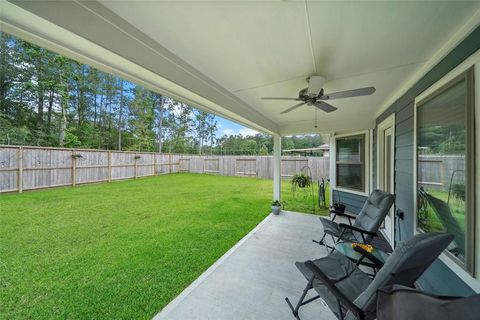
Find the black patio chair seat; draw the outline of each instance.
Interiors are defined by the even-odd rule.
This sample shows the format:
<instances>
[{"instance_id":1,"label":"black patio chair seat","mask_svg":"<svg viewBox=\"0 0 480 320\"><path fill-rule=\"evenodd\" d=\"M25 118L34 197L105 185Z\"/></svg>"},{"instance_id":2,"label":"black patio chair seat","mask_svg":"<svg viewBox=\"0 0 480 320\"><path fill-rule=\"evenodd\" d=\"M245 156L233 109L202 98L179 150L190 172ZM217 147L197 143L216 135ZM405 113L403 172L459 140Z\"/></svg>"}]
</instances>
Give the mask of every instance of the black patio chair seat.
<instances>
[{"instance_id":1,"label":"black patio chair seat","mask_svg":"<svg viewBox=\"0 0 480 320\"><path fill-rule=\"evenodd\" d=\"M338 238L342 233L343 229L340 225L339 223L324 218L320 218L322 223L325 234L332 235ZM356 241L362 241L362 238L359 232L356 232L350 229L345 229L343 233L342 238L343 240Z\"/></svg>"},{"instance_id":2,"label":"black patio chair seat","mask_svg":"<svg viewBox=\"0 0 480 320\"><path fill-rule=\"evenodd\" d=\"M311 261L333 282L334 282L336 286L349 300L353 301L364 291L368 288L372 280L370 276L360 270L354 263L336 250L335 252L326 257ZM318 294L327 304L331 310L335 310L338 306L335 297L329 294L329 290L322 281L315 279L312 284L313 288ZM313 273L304 262L295 262L296 266L306 279L308 281L313 277ZM347 311L345 308L342 310L344 315Z\"/></svg>"}]
</instances>

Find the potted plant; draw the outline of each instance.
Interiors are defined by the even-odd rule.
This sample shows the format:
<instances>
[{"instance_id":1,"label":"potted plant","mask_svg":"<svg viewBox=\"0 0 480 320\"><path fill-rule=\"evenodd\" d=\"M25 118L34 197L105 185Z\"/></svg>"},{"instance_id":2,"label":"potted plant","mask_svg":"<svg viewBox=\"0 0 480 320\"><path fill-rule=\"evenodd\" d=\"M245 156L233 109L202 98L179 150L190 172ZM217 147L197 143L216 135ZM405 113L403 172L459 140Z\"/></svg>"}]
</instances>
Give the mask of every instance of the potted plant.
<instances>
[{"instance_id":1,"label":"potted plant","mask_svg":"<svg viewBox=\"0 0 480 320\"><path fill-rule=\"evenodd\" d=\"M334 202L332 207L331 207L334 211L341 212L341 213L345 212L346 208L346 207L340 200L340 195L339 191L335 189L334 191L338 192L337 193L338 199L339 200Z\"/></svg>"},{"instance_id":2,"label":"potted plant","mask_svg":"<svg viewBox=\"0 0 480 320\"><path fill-rule=\"evenodd\" d=\"M278 215L280 212L282 208L282 203L278 200L274 200L276 201L273 201L271 206L272 212L273 214Z\"/></svg>"},{"instance_id":3,"label":"potted plant","mask_svg":"<svg viewBox=\"0 0 480 320\"><path fill-rule=\"evenodd\" d=\"M311 181L310 177L306 174L302 172L295 174L292 178L292 182L291 180L293 192L295 192L297 188L304 189L310 186L311 185Z\"/></svg>"}]
</instances>

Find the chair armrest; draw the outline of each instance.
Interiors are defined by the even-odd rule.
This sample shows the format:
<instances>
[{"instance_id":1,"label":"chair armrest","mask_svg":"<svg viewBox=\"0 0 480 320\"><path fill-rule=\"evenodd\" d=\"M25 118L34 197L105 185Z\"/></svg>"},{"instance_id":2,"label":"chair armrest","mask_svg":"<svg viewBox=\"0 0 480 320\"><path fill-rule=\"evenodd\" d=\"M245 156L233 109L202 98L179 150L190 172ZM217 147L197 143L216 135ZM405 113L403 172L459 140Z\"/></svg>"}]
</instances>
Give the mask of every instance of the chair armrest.
<instances>
[{"instance_id":1,"label":"chair armrest","mask_svg":"<svg viewBox=\"0 0 480 320\"><path fill-rule=\"evenodd\" d=\"M363 234L366 234L372 236L378 236L376 232L373 232L367 231L363 229L353 226L344 223L340 223L339 225L341 228L348 229L359 232Z\"/></svg>"},{"instance_id":2,"label":"chair armrest","mask_svg":"<svg viewBox=\"0 0 480 320\"><path fill-rule=\"evenodd\" d=\"M364 320L364 315L363 311L359 308L350 300L336 287L335 283L318 268L311 260L305 262L306 267L311 270L315 278L321 281L337 299L341 303L355 314L360 320ZM340 305L337 307L342 308Z\"/></svg>"},{"instance_id":3,"label":"chair armrest","mask_svg":"<svg viewBox=\"0 0 480 320\"><path fill-rule=\"evenodd\" d=\"M346 212L337 211L337 210L332 209L331 208L330 213L333 213L340 216L344 216L348 218L355 219L356 219L356 215Z\"/></svg>"}]
</instances>

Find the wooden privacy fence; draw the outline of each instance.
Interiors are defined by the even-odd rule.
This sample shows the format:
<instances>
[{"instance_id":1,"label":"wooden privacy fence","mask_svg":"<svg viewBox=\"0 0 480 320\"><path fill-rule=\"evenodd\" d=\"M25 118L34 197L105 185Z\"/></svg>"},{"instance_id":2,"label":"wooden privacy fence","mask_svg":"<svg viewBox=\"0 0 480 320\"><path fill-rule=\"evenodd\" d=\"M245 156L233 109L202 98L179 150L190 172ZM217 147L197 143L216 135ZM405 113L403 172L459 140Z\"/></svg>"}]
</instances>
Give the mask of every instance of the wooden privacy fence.
<instances>
[{"instance_id":1,"label":"wooden privacy fence","mask_svg":"<svg viewBox=\"0 0 480 320\"><path fill-rule=\"evenodd\" d=\"M420 184L429 188L429 189L442 190L446 191L450 188L450 184L465 183L465 156L461 155L420 155L418 158L418 179Z\"/></svg>"},{"instance_id":2,"label":"wooden privacy fence","mask_svg":"<svg viewBox=\"0 0 480 320\"><path fill-rule=\"evenodd\" d=\"M181 172L204 173L231 176L253 177L265 179L273 179L273 161L272 156L209 156L115 151L83 149L49 148L25 146L0 146L0 192L20 192L27 190L100 182L109 182L113 180L125 179ZM307 157L282 157L282 177L287 179L307 165L310 166L314 180L324 177L328 177L329 163L329 158Z\"/></svg>"}]
</instances>

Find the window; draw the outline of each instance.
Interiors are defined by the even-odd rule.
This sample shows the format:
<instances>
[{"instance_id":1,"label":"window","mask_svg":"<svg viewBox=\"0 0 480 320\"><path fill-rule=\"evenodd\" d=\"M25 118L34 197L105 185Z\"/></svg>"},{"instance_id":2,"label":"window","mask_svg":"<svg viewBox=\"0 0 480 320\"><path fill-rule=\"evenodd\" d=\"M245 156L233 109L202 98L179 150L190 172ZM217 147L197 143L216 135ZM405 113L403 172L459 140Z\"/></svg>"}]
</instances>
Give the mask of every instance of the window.
<instances>
[{"instance_id":1,"label":"window","mask_svg":"<svg viewBox=\"0 0 480 320\"><path fill-rule=\"evenodd\" d=\"M454 240L447 250L447 254L471 274L474 270L474 211L475 157L474 129L473 80L473 68L465 72L417 103L416 131L417 135L417 219L416 224L419 231L432 232L446 232L454 235Z\"/></svg>"},{"instance_id":2,"label":"window","mask_svg":"<svg viewBox=\"0 0 480 320\"><path fill-rule=\"evenodd\" d=\"M366 174L365 164L366 144L366 134L361 134L357 135L344 137L337 137L335 141L336 151L336 186L340 188L348 189L361 192L366 192L366 184L365 180Z\"/></svg>"}]
</instances>

